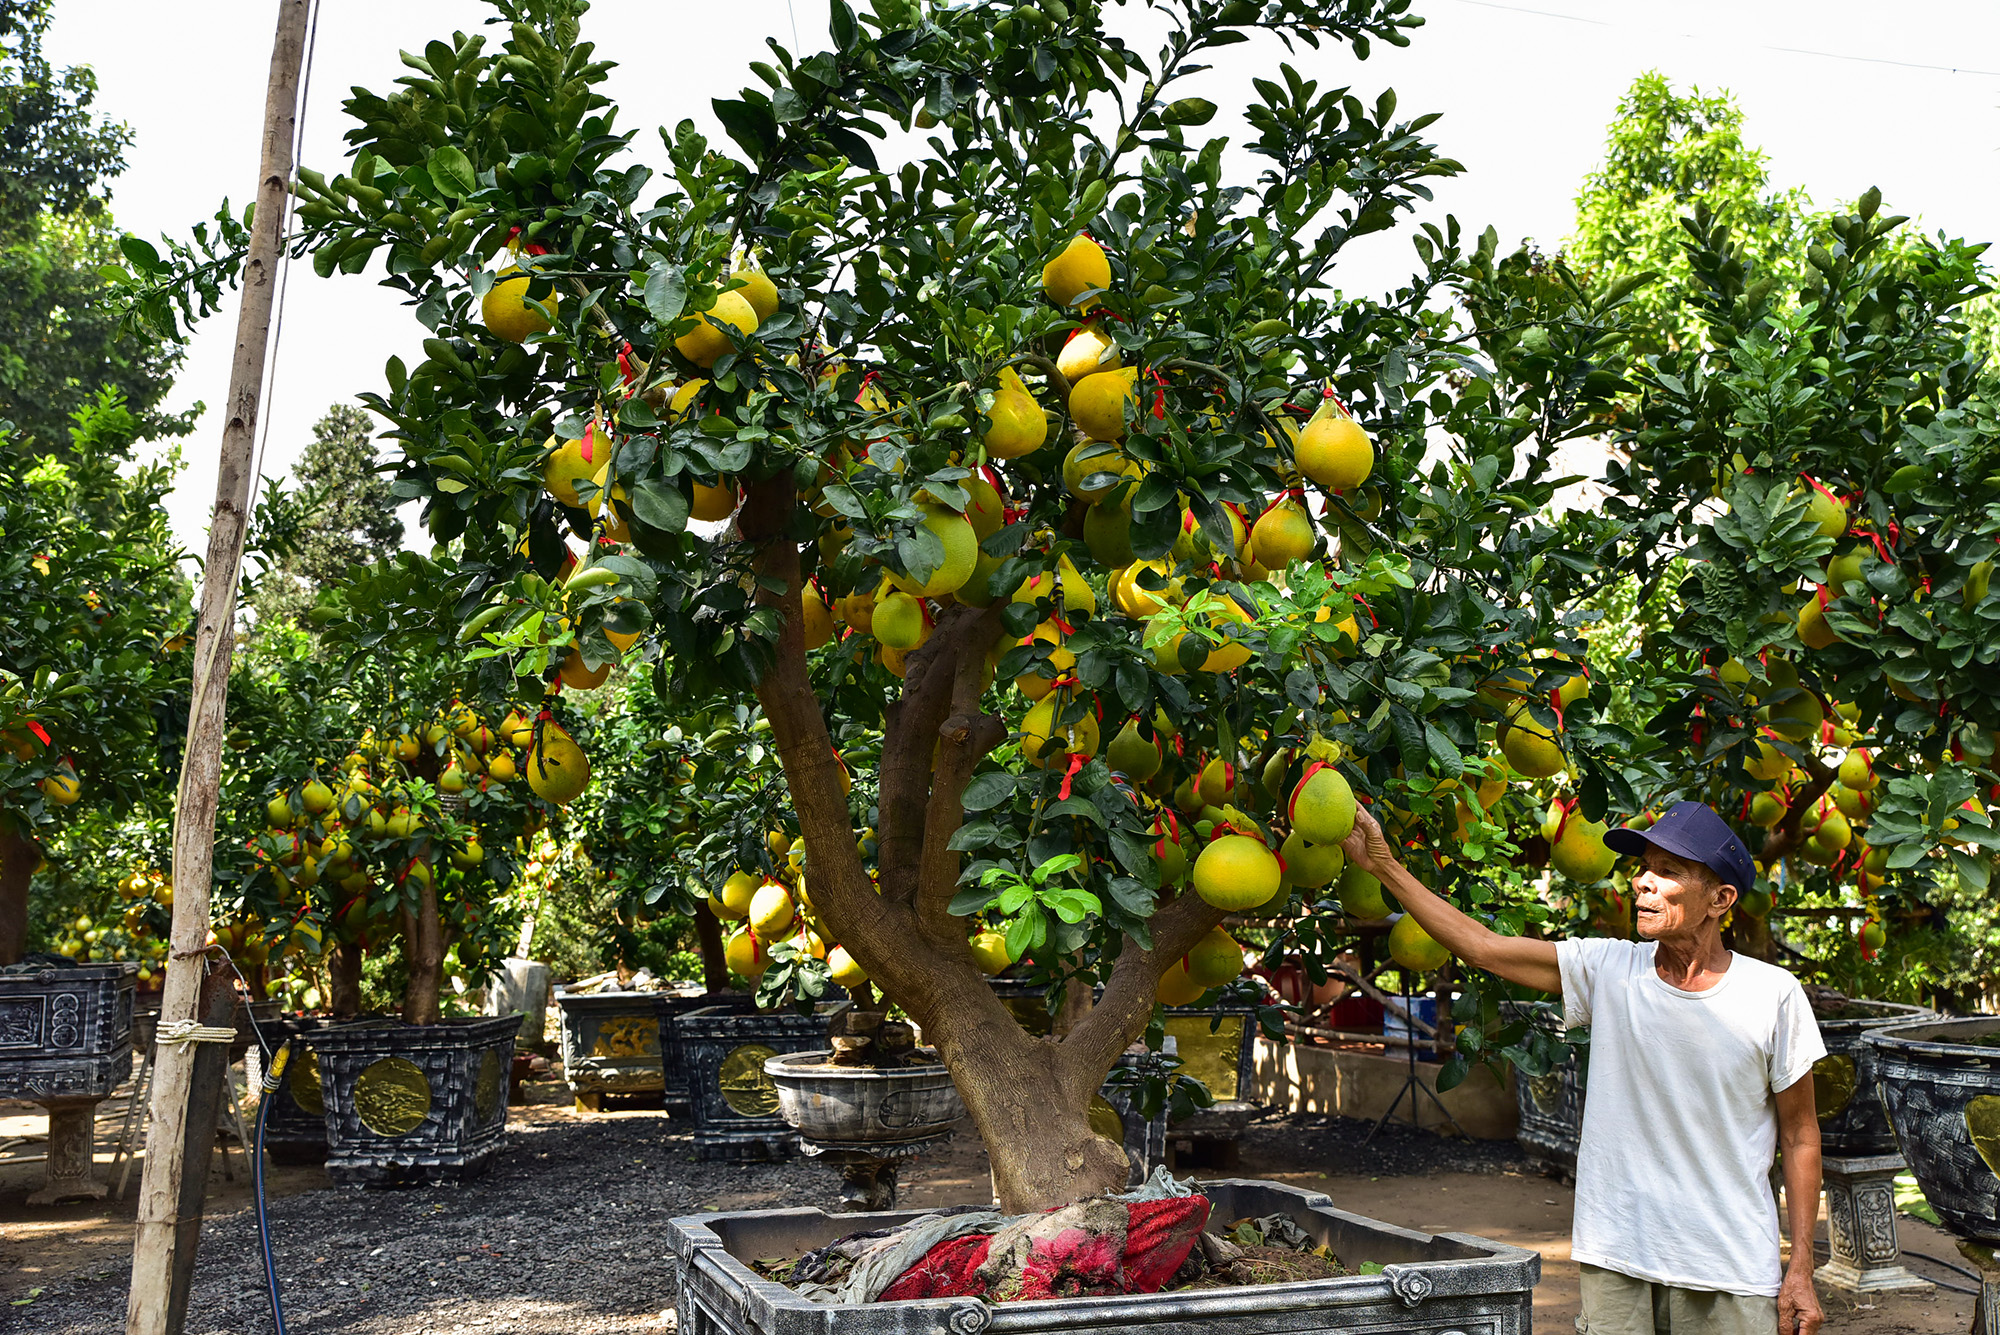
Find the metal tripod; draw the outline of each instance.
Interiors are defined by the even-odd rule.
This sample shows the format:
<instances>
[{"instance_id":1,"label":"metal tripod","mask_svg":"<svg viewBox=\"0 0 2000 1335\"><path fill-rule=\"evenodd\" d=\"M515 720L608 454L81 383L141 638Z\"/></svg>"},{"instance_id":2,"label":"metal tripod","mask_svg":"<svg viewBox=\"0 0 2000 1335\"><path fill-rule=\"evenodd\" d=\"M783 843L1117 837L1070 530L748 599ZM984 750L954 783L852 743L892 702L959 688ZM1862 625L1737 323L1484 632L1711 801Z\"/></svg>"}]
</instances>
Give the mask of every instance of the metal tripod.
<instances>
[{"instance_id":1,"label":"metal tripod","mask_svg":"<svg viewBox=\"0 0 2000 1335\"><path fill-rule=\"evenodd\" d=\"M1411 1102L1410 1124L1420 1129L1418 1095L1428 1097L1451 1126L1461 1137L1470 1138L1445 1106L1435 1091L1421 1080L1416 1065L1416 1049L1418 1040L1411 1003L1412 998L1405 985L1400 998L1407 1028L1406 1035L1407 1072L1404 1082L1389 1106L1376 1121L1363 1142L1364 1149L1393 1115L1407 1093Z\"/></svg>"}]
</instances>

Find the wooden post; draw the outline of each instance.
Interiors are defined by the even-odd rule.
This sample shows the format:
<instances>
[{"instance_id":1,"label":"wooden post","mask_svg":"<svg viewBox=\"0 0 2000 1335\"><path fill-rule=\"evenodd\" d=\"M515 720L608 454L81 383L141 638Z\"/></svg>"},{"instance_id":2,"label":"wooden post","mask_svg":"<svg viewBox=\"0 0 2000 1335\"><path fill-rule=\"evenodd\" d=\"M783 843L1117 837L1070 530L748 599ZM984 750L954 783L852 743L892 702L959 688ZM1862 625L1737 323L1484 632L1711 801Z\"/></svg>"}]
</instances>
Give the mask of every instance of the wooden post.
<instances>
[{"instance_id":1,"label":"wooden post","mask_svg":"<svg viewBox=\"0 0 2000 1335\"><path fill-rule=\"evenodd\" d=\"M184 764L177 793L173 859L174 904L171 947L162 1000L161 1021L198 1020L203 987L213 846L237 591L244 544L263 377L284 229L300 79L309 15L309 0L279 0L251 241L241 278L242 295L196 639L192 698ZM152 1091L127 1320L127 1335L170 1335L180 1329L201 1209L201 1191L189 1183L206 1181L207 1157L191 1164L184 1157L197 1110L191 1104L198 1050L212 1045L162 1044Z\"/></svg>"}]
</instances>

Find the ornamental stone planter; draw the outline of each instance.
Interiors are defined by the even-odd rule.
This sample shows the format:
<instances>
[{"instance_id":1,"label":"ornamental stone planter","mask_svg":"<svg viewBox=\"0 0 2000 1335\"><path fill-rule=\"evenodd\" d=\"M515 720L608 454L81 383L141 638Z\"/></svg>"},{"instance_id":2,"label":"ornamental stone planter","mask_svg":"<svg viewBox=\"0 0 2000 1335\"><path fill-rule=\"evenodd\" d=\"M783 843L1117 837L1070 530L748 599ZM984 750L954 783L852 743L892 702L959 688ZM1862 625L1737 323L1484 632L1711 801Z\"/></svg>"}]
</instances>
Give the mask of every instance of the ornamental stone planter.
<instances>
[{"instance_id":1,"label":"ornamental stone planter","mask_svg":"<svg viewBox=\"0 0 2000 1335\"><path fill-rule=\"evenodd\" d=\"M682 1335L976 1335L989 1329L1009 1335L1124 1335L1149 1326L1174 1335L1307 1335L1336 1329L1382 1335L1530 1335L1532 1289L1541 1275L1539 1254L1467 1235L1418 1233L1335 1209L1327 1196L1269 1182L1219 1179L1201 1184L1213 1204L1213 1223L1282 1212L1292 1218L1316 1241L1330 1246L1350 1270L1370 1261L1383 1265L1382 1273L1314 1281L1145 1295L1056 1299L990 1306L972 1297L852 1305L816 1304L750 1270L750 1259L795 1256L858 1230L893 1227L923 1213L912 1211L846 1215L811 1209L770 1210L690 1216L668 1221L668 1239L677 1278L677 1321Z\"/></svg>"},{"instance_id":2,"label":"ornamental stone planter","mask_svg":"<svg viewBox=\"0 0 2000 1335\"><path fill-rule=\"evenodd\" d=\"M1963 1239L1991 1247L2000 1246L2000 1127L2000 1016L1974 1016L1890 1026L1869 1031L1866 1039L1873 1046L1880 1091L1903 1156L1928 1201L1946 1227Z\"/></svg>"},{"instance_id":3,"label":"ornamental stone planter","mask_svg":"<svg viewBox=\"0 0 2000 1335\"><path fill-rule=\"evenodd\" d=\"M770 1057L763 1066L778 1093L780 1116L798 1132L803 1152L841 1170L843 1184L841 1209L886 1209L895 1206L899 1162L944 1143L966 1111L948 1071L927 1049L923 1054L933 1059L922 1064L885 1068L832 1065L830 1049Z\"/></svg>"},{"instance_id":4,"label":"ornamental stone planter","mask_svg":"<svg viewBox=\"0 0 2000 1335\"><path fill-rule=\"evenodd\" d=\"M1869 1032L1892 1025L1912 1023L1934 1017L1935 1013L1921 1006L1866 1000L1849 1000L1834 1013L1819 1016L1818 1027L1829 1054L1814 1064L1815 1093L1824 1155L1847 1157L1876 1156L1896 1153L1896 1140L1879 1091L1875 1049L1865 1039Z\"/></svg>"},{"instance_id":5,"label":"ornamental stone planter","mask_svg":"<svg viewBox=\"0 0 2000 1335\"><path fill-rule=\"evenodd\" d=\"M1518 1120L1516 1140L1528 1157L1547 1175L1574 1182L1583 1113L1587 1061L1573 1048L1561 1063L1539 1077L1515 1070ZM1531 1023L1550 1032L1560 1032L1561 1009L1550 1003L1534 1003Z\"/></svg>"},{"instance_id":6,"label":"ornamental stone planter","mask_svg":"<svg viewBox=\"0 0 2000 1335\"><path fill-rule=\"evenodd\" d=\"M688 1076L698 1161L748 1161L789 1159L798 1149L798 1135L780 1113L780 1097L765 1064L774 1056L826 1047L829 1022L839 1007L823 1003L814 1013L744 1011L732 1004L702 1006L677 1016L671 1023Z\"/></svg>"},{"instance_id":7,"label":"ornamental stone planter","mask_svg":"<svg viewBox=\"0 0 2000 1335\"><path fill-rule=\"evenodd\" d=\"M1222 1161L1233 1165L1238 1141L1257 1108L1247 1097L1253 1087L1257 1023L1255 1011L1170 1008L1164 1022L1164 1041L1182 1063L1179 1072L1199 1079L1215 1098L1213 1105L1167 1127L1169 1149L1176 1155L1200 1145L1218 1147Z\"/></svg>"},{"instance_id":8,"label":"ornamental stone planter","mask_svg":"<svg viewBox=\"0 0 2000 1335\"><path fill-rule=\"evenodd\" d=\"M48 1111L50 1122L44 1186L28 1197L28 1204L47 1204L70 1199L102 1199L108 1188L94 1173L94 1108L132 1073L132 1038L136 965L116 963L71 967L28 967L0 973L0 1096L38 1103Z\"/></svg>"},{"instance_id":9,"label":"ornamental stone planter","mask_svg":"<svg viewBox=\"0 0 2000 1335\"><path fill-rule=\"evenodd\" d=\"M692 1097L688 1065L674 1021L679 1016L699 1009L740 1014L755 1014L754 996L749 993L718 993L691 996L669 993L654 993L652 1003L658 1027L661 1055L663 1101L668 1111L677 1115L686 1115L692 1112Z\"/></svg>"},{"instance_id":10,"label":"ornamental stone planter","mask_svg":"<svg viewBox=\"0 0 2000 1335\"><path fill-rule=\"evenodd\" d=\"M555 999L561 1014L561 1049L565 1079L580 1109L596 1110L601 1095L663 1092L661 1024L655 1005L655 992L603 992L571 995L557 988Z\"/></svg>"},{"instance_id":11,"label":"ornamental stone planter","mask_svg":"<svg viewBox=\"0 0 2000 1335\"><path fill-rule=\"evenodd\" d=\"M463 1182L480 1174L504 1141L507 1083L519 1017L504 1017L413 1026L390 1021L366 1021L316 1028L302 1035L317 1059L327 1145L327 1172L336 1184L372 1186Z\"/></svg>"}]
</instances>

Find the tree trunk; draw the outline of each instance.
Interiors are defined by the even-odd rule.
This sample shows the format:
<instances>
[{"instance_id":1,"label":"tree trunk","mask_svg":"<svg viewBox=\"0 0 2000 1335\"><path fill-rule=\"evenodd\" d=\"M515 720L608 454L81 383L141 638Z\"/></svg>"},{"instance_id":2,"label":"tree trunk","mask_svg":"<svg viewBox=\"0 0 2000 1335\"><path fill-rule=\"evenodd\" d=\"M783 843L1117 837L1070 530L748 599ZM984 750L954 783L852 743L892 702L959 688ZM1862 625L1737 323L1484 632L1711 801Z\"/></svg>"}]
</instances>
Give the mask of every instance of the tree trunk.
<instances>
[{"instance_id":1,"label":"tree trunk","mask_svg":"<svg viewBox=\"0 0 2000 1335\"><path fill-rule=\"evenodd\" d=\"M327 964L329 1004L333 1018L337 1020L353 1019L361 1013L361 978L363 950L359 943L337 942L329 953Z\"/></svg>"},{"instance_id":2,"label":"tree trunk","mask_svg":"<svg viewBox=\"0 0 2000 1335\"><path fill-rule=\"evenodd\" d=\"M25 942L28 924L28 900L33 874L41 856L39 845L15 832L10 822L0 821L0 967L18 963L25 953Z\"/></svg>"},{"instance_id":3,"label":"tree trunk","mask_svg":"<svg viewBox=\"0 0 2000 1335\"><path fill-rule=\"evenodd\" d=\"M405 944L408 973L403 1012L404 1023L415 1025L433 1025L439 1020L444 944L434 882L420 886L416 913L405 913Z\"/></svg>"},{"instance_id":4,"label":"tree trunk","mask_svg":"<svg viewBox=\"0 0 2000 1335\"><path fill-rule=\"evenodd\" d=\"M730 980L720 922L705 906L698 906L693 913L694 926L702 964L702 979L704 991L712 994L729 990Z\"/></svg>"}]
</instances>

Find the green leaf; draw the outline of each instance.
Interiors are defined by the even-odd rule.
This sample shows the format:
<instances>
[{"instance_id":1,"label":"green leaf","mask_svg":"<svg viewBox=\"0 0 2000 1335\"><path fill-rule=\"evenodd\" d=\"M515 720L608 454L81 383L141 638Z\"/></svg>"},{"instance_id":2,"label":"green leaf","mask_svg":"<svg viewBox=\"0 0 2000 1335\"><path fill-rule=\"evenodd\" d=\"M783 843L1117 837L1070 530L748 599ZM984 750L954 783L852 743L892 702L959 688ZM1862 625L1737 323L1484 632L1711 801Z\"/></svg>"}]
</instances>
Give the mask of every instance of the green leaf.
<instances>
[{"instance_id":1,"label":"green leaf","mask_svg":"<svg viewBox=\"0 0 2000 1335\"><path fill-rule=\"evenodd\" d=\"M156 248L146 241L134 235L126 235L119 238L118 247L133 268L144 274L150 274L160 267L161 259Z\"/></svg>"},{"instance_id":2,"label":"green leaf","mask_svg":"<svg viewBox=\"0 0 2000 1335\"><path fill-rule=\"evenodd\" d=\"M631 492L631 506L634 517L647 527L669 535L685 531L689 508L688 498L680 489L664 479L648 478L639 482Z\"/></svg>"},{"instance_id":3,"label":"green leaf","mask_svg":"<svg viewBox=\"0 0 2000 1335\"><path fill-rule=\"evenodd\" d=\"M478 184L473 165L463 151L452 145L446 145L432 152L429 165L431 179L442 193L453 198L463 198L475 192Z\"/></svg>"},{"instance_id":4,"label":"green leaf","mask_svg":"<svg viewBox=\"0 0 2000 1335\"><path fill-rule=\"evenodd\" d=\"M1003 771L994 771L977 775L966 785L961 798L961 807L967 812L981 812L989 810L1006 800L1013 794L1017 781L1016 776Z\"/></svg>"},{"instance_id":5,"label":"green leaf","mask_svg":"<svg viewBox=\"0 0 2000 1335\"><path fill-rule=\"evenodd\" d=\"M683 273L679 266L668 264L658 264L649 272L644 288L644 303L649 314L663 325L679 319L685 307L686 293Z\"/></svg>"}]
</instances>

